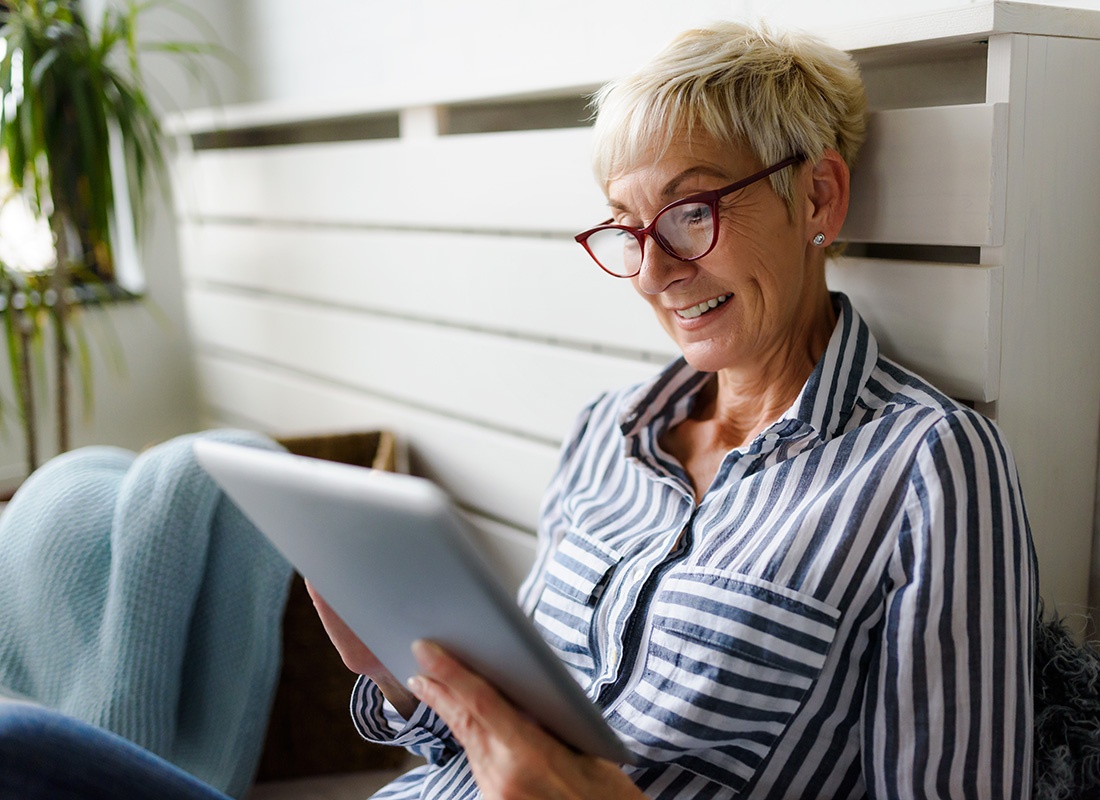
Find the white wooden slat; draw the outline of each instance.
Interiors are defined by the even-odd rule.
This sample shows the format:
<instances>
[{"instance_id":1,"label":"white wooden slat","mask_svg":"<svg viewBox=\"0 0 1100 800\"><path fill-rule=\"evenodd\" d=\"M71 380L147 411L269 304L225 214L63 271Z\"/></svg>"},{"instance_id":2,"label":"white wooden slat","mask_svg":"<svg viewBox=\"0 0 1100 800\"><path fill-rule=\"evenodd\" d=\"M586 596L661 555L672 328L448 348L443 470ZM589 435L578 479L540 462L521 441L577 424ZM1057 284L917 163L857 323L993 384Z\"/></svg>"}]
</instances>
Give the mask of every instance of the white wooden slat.
<instances>
[{"instance_id":1,"label":"white wooden slat","mask_svg":"<svg viewBox=\"0 0 1100 800\"><path fill-rule=\"evenodd\" d=\"M586 128L470 135L397 141L350 142L197 152L193 158L194 202L191 213L200 216L428 228L537 231L572 233L596 222L604 213L604 200L589 171L589 132ZM999 245L1003 238L1003 191L1007 105L985 104L884 111L871 115L869 138L853 171L852 204L842 236L853 241L954 245Z\"/></svg>"},{"instance_id":2,"label":"white wooden slat","mask_svg":"<svg viewBox=\"0 0 1100 800\"><path fill-rule=\"evenodd\" d=\"M1004 184L1007 165L1007 104L983 104L883 111L871 114L867 141L852 171L851 206L840 238L862 242L976 246L1000 246L1004 236Z\"/></svg>"},{"instance_id":3,"label":"white wooden slat","mask_svg":"<svg viewBox=\"0 0 1100 800\"><path fill-rule=\"evenodd\" d=\"M494 9L437 0L430 12L417 3L415 24L405 18L409 4L347 4L347 13L360 14L363 23L334 27L325 38L305 42L294 19L272 25L272 14L264 16L265 41L288 43L284 48L272 43L263 48L256 75L259 96L278 98L264 102L190 110L168 118L172 131L205 131L291 123L295 121L340 118L410 106L434 105L498 97L553 94L569 87L594 87L643 64L679 31L734 14L764 15L777 26L811 30L839 48L907 50L912 43L978 42L1000 33L1035 33L1063 37L1100 37L1100 18L1089 10L1061 8L1045 3L989 2L912 4L852 3L841 13L826 4L794 3L732 4L727 0L702 0L688 4L649 2L640 14L624 15L616 4L574 0L523 6L509 0L498 0ZM402 69L372 70L370 81L362 81L363 65L402 64ZM332 52L350 60L351 68L330 69ZM324 70L326 91L317 92L313 69ZM461 19L463 35L455 37L451 14ZM331 36L346 37L347 45L335 44ZM561 42L570 42L568 57L563 57ZM291 47L297 58L284 57Z\"/></svg>"},{"instance_id":4,"label":"white wooden slat","mask_svg":"<svg viewBox=\"0 0 1100 800\"><path fill-rule=\"evenodd\" d=\"M676 348L628 282L603 274L576 242L552 239L318 227L260 226L212 222L192 225L186 265L190 278L412 317L433 319L454 324L652 354L665 361L677 354Z\"/></svg>"},{"instance_id":5,"label":"white wooden slat","mask_svg":"<svg viewBox=\"0 0 1100 800\"><path fill-rule=\"evenodd\" d=\"M943 43L953 41L984 41L994 34L1015 32L1040 34L1063 37L1100 37L1100 16L1082 8L1062 8L1040 3L980 0L969 4L952 4L944 8L917 9L883 17L876 14L866 21L852 22L846 19L844 26L823 31L824 38L835 46L848 50L866 48L886 49L891 46L932 41ZM798 7L796 14L801 18L805 11Z\"/></svg>"},{"instance_id":6,"label":"white wooden slat","mask_svg":"<svg viewBox=\"0 0 1100 800\"><path fill-rule=\"evenodd\" d=\"M533 441L304 377L279 368L239 362L232 359L202 354L196 364L206 403L235 425L242 419L275 436L383 429L393 431L409 448L414 473L434 479L461 504L493 519L506 521L520 530L534 530L539 503L557 462L558 446Z\"/></svg>"},{"instance_id":7,"label":"white wooden slat","mask_svg":"<svg viewBox=\"0 0 1100 800\"><path fill-rule=\"evenodd\" d=\"M529 341L398 319L390 319L278 299L265 299L192 289L187 295L195 337L202 344L295 369L312 376L359 388L390 398L549 441L559 441L571 427L577 411L600 391L647 379L657 370L653 364L602 354L572 350Z\"/></svg>"},{"instance_id":8,"label":"white wooden slat","mask_svg":"<svg viewBox=\"0 0 1100 800\"><path fill-rule=\"evenodd\" d=\"M183 193L196 199L191 215L378 225L574 233L597 223L606 216L606 202L591 173L589 129L558 129L401 140L385 140L202 151L195 153L192 167L193 191Z\"/></svg>"},{"instance_id":9,"label":"white wooden slat","mask_svg":"<svg viewBox=\"0 0 1100 800\"><path fill-rule=\"evenodd\" d=\"M854 258L842 258L828 265L827 277L830 288L845 292L874 332L883 353L921 375L948 394L960 399L987 402L997 399L1000 385L1002 267L990 266L918 263Z\"/></svg>"}]
</instances>

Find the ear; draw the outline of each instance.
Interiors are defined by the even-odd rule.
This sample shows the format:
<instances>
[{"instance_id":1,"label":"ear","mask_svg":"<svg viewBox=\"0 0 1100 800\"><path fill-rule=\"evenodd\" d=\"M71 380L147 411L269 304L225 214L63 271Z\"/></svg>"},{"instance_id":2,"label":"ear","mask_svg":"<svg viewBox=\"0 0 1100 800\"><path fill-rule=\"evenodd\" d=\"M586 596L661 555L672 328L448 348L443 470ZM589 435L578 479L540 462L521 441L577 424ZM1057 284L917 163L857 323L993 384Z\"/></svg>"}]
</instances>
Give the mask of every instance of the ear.
<instances>
[{"instance_id":1,"label":"ear","mask_svg":"<svg viewBox=\"0 0 1100 800\"><path fill-rule=\"evenodd\" d=\"M810 176L811 185L807 200L807 228L811 236L819 232L823 233L826 237L824 245L830 244L836 239L846 217L849 202L850 176L847 165L837 151L827 148L818 162L813 165Z\"/></svg>"}]
</instances>

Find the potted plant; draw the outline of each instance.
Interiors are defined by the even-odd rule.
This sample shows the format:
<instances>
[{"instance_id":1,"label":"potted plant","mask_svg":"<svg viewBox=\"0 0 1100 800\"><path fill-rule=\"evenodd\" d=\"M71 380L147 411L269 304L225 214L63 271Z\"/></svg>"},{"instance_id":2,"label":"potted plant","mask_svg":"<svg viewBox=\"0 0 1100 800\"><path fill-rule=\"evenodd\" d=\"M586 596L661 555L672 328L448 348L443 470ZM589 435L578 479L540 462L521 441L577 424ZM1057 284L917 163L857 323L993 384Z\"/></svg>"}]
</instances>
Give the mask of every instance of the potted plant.
<instances>
[{"instance_id":1,"label":"potted plant","mask_svg":"<svg viewBox=\"0 0 1100 800\"><path fill-rule=\"evenodd\" d=\"M52 329L54 401L59 449L65 451L70 445L70 375L75 364L83 371L86 401L90 390L87 347L74 316L83 302L112 288L119 230L142 231L142 213L152 182L167 188L167 140L148 97L139 64L139 50L151 49L192 57L211 52L210 44L167 42L138 45L137 18L155 4L130 0L108 4L96 26L87 24L78 0L9 0L0 4L0 142L12 186L34 216L47 220L57 256L47 270L22 275L0 264L0 299L17 313L7 314L8 352L27 444L28 469L37 467L33 386L44 385L39 374L47 361L42 355L43 332Z\"/></svg>"}]
</instances>

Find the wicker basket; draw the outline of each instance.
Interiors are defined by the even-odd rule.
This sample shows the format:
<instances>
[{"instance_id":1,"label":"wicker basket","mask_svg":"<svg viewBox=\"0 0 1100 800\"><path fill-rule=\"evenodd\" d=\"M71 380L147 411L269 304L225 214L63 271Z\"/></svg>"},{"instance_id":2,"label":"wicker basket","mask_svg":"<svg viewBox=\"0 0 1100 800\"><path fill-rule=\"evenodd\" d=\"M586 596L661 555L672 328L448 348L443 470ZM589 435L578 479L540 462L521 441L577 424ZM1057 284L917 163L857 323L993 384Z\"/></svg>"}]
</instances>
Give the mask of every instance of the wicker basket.
<instances>
[{"instance_id":1,"label":"wicker basket","mask_svg":"<svg viewBox=\"0 0 1100 800\"><path fill-rule=\"evenodd\" d=\"M283 622L283 662L256 781L282 780L335 773L391 768L401 765L407 756L404 749L366 743L353 728L348 709L355 677L347 670L320 623L301 577L296 575L292 581ZM283 438L278 441L292 453L392 471L396 462L395 439L389 432L368 432L335 435Z\"/></svg>"}]
</instances>

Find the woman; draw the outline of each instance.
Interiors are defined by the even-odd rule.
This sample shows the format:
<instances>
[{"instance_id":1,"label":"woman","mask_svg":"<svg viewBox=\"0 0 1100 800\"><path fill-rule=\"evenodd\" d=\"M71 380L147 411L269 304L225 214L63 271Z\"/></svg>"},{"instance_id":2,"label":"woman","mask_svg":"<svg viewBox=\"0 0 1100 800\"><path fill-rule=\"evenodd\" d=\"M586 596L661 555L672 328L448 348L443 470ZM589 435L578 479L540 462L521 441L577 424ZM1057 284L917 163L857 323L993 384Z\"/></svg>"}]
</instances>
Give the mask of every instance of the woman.
<instances>
[{"instance_id":1,"label":"woman","mask_svg":"<svg viewBox=\"0 0 1100 800\"><path fill-rule=\"evenodd\" d=\"M411 747L429 760L376 797L464 797L695 798L1027 797L1030 787L1031 637L1036 589L1032 547L1012 457L994 425L879 355L873 336L845 297L828 293L823 264L848 210L849 170L863 136L865 103L857 69L846 55L811 40L722 24L684 34L639 73L607 86L597 97L596 171L608 198L612 219L576 237L606 272L629 279L684 354L651 382L597 398L580 416L542 506L537 560L520 597L541 631L638 758L629 768L571 752L504 701L494 689L430 642L415 647L423 672L407 688L397 684L319 597L317 607L347 665L362 676L352 701L354 721L366 738Z\"/></svg>"},{"instance_id":2,"label":"woman","mask_svg":"<svg viewBox=\"0 0 1100 800\"><path fill-rule=\"evenodd\" d=\"M542 508L539 556L520 597L545 636L636 755L639 765L624 768L571 754L509 708L490 688L430 644L420 650L424 672L409 695L381 678L362 678L353 698L354 718L365 737L412 746L431 762L377 795L381 798L475 796L475 782L485 796L622 797L1026 797L1030 789L1031 637L1036 589L1032 546L1013 460L994 425L879 355L873 336L846 298L826 290L824 258L845 220L851 163L863 137L865 103L857 69L847 56L811 40L724 24L686 33L639 73L607 86L597 97L596 172L609 200L611 220L576 237L605 271L630 280L684 355L647 385L602 396L582 413ZM364 675L379 674L367 651L320 602L319 607L350 668ZM401 713L381 703L384 691Z\"/></svg>"}]
</instances>

